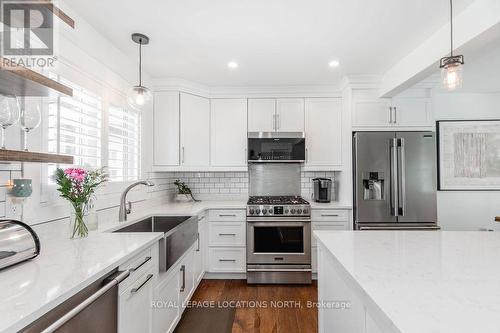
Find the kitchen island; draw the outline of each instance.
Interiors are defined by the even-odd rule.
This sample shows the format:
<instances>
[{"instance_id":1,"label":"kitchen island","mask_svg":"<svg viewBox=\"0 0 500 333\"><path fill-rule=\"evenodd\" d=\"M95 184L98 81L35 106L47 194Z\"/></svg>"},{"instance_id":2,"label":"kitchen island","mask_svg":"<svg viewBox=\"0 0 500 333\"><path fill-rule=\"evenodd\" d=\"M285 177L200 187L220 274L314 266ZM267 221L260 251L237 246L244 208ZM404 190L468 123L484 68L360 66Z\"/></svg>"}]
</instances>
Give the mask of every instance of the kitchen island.
<instances>
[{"instance_id":1,"label":"kitchen island","mask_svg":"<svg viewBox=\"0 0 500 333\"><path fill-rule=\"evenodd\" d=\"M314 231L314 236L318 239L319 249L318 262L319 324L320 332L373 333L409 332L413 333L454 332L500 332L500 233L485 232L377 231L364 232Z\"/></svg>"}]
</instances>

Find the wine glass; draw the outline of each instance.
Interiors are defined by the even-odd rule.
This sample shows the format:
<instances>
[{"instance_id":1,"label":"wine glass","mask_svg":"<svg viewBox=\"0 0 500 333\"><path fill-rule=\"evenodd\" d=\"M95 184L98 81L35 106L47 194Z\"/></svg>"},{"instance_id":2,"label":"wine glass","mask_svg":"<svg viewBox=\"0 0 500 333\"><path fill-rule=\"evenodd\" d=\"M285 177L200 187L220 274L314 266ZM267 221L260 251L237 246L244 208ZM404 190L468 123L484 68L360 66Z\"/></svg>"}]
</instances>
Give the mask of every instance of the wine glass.
<instances>
[{"instance_id":1,"label":"wine glass","mask_svg":"<svg viewBox=\"0 0 500 333\"><path fill-rule=\"evenodd\" d=\"M0 95L0 116L1 138L1 149L5 149L5 130L10 126L14 124L19 120L20 114L20 110L18 100L16 96L10 95Z\"/></svg>"},{"instance_id":2,"label":"wine glass","mask_svg":"<svg viewBox=\"0 0 500 333\"><path fill-rule=\"evenodd\" d=\"M41 101L38 99L29 99L25 98L23 107L21 112L20 121L20 125L24 132L24 151L28 151L27 144L28 133L39 126L41 121Z\"/></svg>"}]
</instances>

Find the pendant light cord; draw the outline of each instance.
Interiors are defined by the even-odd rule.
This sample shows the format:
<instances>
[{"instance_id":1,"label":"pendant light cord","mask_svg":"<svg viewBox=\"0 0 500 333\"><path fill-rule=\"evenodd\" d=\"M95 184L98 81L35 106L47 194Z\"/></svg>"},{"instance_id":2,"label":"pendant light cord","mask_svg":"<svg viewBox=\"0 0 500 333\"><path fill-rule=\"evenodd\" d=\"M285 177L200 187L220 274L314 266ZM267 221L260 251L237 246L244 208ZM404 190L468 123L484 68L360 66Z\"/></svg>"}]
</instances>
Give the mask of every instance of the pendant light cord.
<instances>
[{"instance_id":1,"label":"pendant light cord","mask_svg":"<svg viewBox=\"0 0 500 333\"><path fill-rule=\"evenodd\" d=\"M452 58L453 54L453 0L450 0L450 38L451 50L450 55Z\"/></svg>"},{"instance_id":2,"label":"pendant light cord","mask_svg":"<svg viewBox=\"0 0 500 333\"><path fill-rule=\"evenodd\" d=\"M139 86L142 86L142 39L143 38L139 39Z\"/></svg>"}]
</instances>

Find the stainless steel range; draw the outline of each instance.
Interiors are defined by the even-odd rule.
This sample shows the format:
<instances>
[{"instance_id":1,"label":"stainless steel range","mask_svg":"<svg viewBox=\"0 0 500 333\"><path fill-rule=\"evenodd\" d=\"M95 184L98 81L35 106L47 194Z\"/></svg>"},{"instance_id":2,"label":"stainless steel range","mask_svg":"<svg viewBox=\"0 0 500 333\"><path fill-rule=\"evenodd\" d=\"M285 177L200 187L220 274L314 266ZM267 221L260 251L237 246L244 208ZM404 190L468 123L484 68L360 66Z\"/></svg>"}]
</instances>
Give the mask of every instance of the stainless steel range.
<instances>
[{"instance_id":1,"label":"stainless steel range","mask_svg":"<svg viewBox=\"0 0 500 333\"><path fill-rule=\"evenodd\" d=\"M307 201L297 196L250 196L247 205L247 283L311 283L311 229L310 206Z\"/></svg>"}]
</instances>

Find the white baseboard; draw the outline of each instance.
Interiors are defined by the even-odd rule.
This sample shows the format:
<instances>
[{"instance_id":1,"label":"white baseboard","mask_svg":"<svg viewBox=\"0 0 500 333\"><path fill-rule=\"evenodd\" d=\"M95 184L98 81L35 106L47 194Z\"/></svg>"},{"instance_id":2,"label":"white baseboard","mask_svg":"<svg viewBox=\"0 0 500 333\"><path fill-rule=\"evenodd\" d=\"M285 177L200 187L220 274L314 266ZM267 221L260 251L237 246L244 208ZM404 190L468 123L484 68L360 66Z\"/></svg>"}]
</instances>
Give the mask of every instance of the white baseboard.
<instances>
[{"instance_id":1,"label":"white baseboard","mask_svg":"<svg viewBox=\"0 0 500 333\"><path fill-rule=\"evenodd\" d=\"M203 279L246 279L246 273L212 273L206 272L203 277Z\"/></svg>"}]
</instances>

